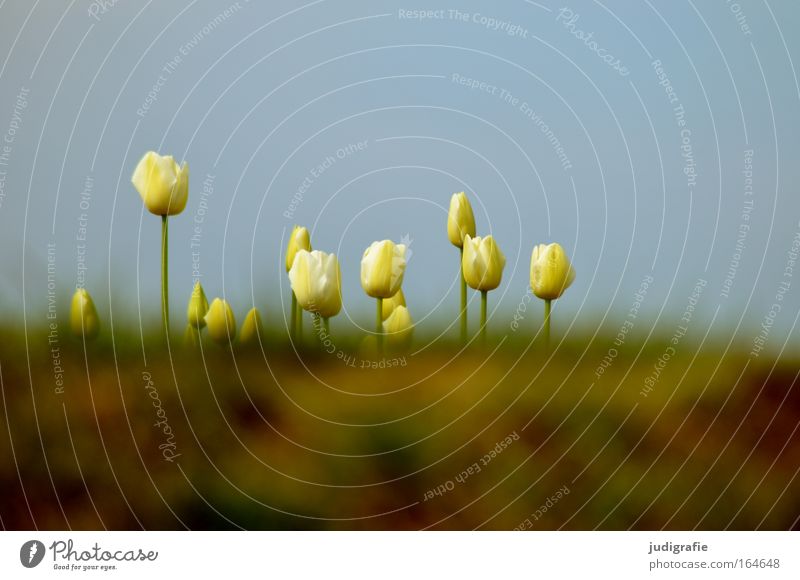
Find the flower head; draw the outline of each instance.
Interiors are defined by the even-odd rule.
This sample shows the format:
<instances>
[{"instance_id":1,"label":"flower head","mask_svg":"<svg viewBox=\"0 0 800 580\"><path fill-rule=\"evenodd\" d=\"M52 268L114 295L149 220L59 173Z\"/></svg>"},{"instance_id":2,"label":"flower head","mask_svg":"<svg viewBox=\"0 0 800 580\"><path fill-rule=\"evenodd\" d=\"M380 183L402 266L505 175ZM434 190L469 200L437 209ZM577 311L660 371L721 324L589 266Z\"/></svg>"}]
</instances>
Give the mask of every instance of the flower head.
<instances>
[{"instance_id":1,"label":"flower head","mask_svg":"<svg viewBox=\"0 0 800 580\"><path fill-rule=\"evenodd\" d=\"M448 237L451 243L458 247L463 247L464 238L468 235L474 237L476 233L476 228L474 214L470 203L464 192L452 194L448 216Z\"/></svg>"},{"instance_id":2,"label":"flower head","mask_svg":"<svg viewBox=\"0 0 800 580\"><path fill-rule=\"evenodd\" d=\"M406 306L406 300L401 287L397 293L390 298L382 300L382 318L384 321L388 319L398 306Z\"/></svg>"},{"instance_id":3,"label":"flower head","mask_svg":"<svg viewBox=\"0 0 800 580\"><path fill-rule=\"evenodd\" d=\"M77 337L81 337L87 340L95 338L99 332L99 319L95 305L88 291L83 288L78 288L74 294L72 299L70 313L70 327L73 334Z\"/></svg>"},{"instance_id":4,"label":"flower head","mask_svg":"<svg viewBox=\"0 0 800 580\"><path fill-rule=\"evenodd\" d=\"M552 243L548 245L540 244L534 247L531 260L530 277L531 288L536 296L544 300L551 300L558 299L574 280L575 272L562 247L557 243Z\"/></svg>"},{"instance_id":5,"label":"flower head","mask_svg":"<svg viewBox=\"0 0 800 580\"><path fill-rule=\"evenodd\" d=\"M403 280L406 264L405 252L407 247L402 244L394 244L391 240L375 241L365 250L361 263L361 283L364 290L369 296L376 298L390 298L396 294L400 288Z\"/></svg>"},{"instance_id":6,"label":"flower head","mask_svg":"<svg viewBox=\"0 0 800 580\"><path fill-rule=\"evenodd\" d=\"M206 323L204 318L208 310L208 302L201 284L198 280L194 286L187 308L187 318L188 324L199 329L204 327Z\"/></svg>"},{"instance_id":7,"label":"flower head","mask_svg":"<svg viewBox=\"0 0 800 580\"><path fill-rule=\"evenodd\" d=\"M208 329L208 333L212 340L221 344L229 343L235 337L236 331L236 321L232 310L228 302L223 299L215 298L212 302L205 317L205 321Z\"/></svg>"},{"instance_id":8,"label":"flower head","mask_svg":"<svg viewBox=\"0 0 800 580\"><path fill-rule=\"evenodd\" d=\"M292 288L298 302L303 309L310 312L317 313L325 319L337 315L342 308L341 287L341 276L339 263L335 254L329 254L318 250L313 251L299 250L296 255L289 273L289 277Z\"/></svg>"},{"instance_id":9,"label":"flower head","mask_svg":"<svg viewBox=\"0 0 800 580\"><path fill-rule=\"evenodd\" d=\"M258 342L263 333L261 316L257 308L253 307L247 314L242 325L239 337L240 343L244 345L254 344Z\"/></svg>"},{"instance_id":10,"label":"flower head","mask_svg":"<svg viewBox=\"0 0 800 580\"><path fill-rule=\"evenodd\" d=\"M155 152L149 151L142 158L137 165L132 177L132 182L139 193L145 205L150 212L157 215L175 215L181 213L185 208L188 198L189 168L186 162L179 166L172 156L162 156Z\"/></svg>"},{"instance_id":11,"label":"flower head","mask_svg":"<svg viewBox=\"0 0 800 580\"><path fill-rule=\"evenodd\" d=\"M383 330L389 342L393 344L405 344L409 342L414 329L414 325L408 309L404 306L398 306L387 319L383 324Z\"/></svg>"},{"instance_id":12,"label":"flower head","mask_svg":"<svg viewBox=\"0 0 800 580\"><path fill-rule=\"evenodd\" d=\"M286 256L286 269L287 273L290 271L296 254L301 250L311 251L310 235L307 228L295 225L291 233L287 247Z\"/></svg>"},{"instance_id":13,"label":"flower head","mask_svg":"<svg viewBox=\"0 0 800 580\"><path fill-rule=\"evenodd\" d=\"M475 290L486 291L497 289L501 282L506 259L491 235L481 238L467 235L464 240L462 267L465 279L468 285Z\"/></svg>"}]
</instances>

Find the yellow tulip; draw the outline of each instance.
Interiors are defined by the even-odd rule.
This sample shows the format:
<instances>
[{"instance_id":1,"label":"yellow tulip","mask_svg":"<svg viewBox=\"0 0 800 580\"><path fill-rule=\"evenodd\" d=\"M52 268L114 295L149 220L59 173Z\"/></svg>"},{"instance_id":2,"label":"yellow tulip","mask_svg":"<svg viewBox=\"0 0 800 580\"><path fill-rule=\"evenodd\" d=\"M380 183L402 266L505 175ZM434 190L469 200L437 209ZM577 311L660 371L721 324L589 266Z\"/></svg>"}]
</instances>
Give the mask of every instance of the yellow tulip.
<instances>
[{"instance_id":1,"label":"yellow tulip","mask_svg":"<svg viewBox=\"0 0 800 580\"><path fill-rule=\"evenodd\" d=\"M206 325L204 318L208 310L208 302L202 286L199 281L195 283L187 308L187 316L188 324L196 328L202 328Z\"/></svg>"},{"instance_id":2,"label":"yellow tulip","mask_svg":"<svg viewBox=\"0 0 800 580\"><path fill-rule=\"evenodd\" d=\"M505 257L491 235L481 238L467 235L464 240L464 247L462 263L462 270L467 283L471 288L485 292L496 289L501 283L503 269L505 265Z\"/></svg>"},{"instance_id":3,"label":"yellow tulip","mask_svg":"<svg viewBox=\"0 0 800 580\"><path fill-rule=\"evenodd\" d=\"M88 340L95 338L99 332L99 318L93 301L88 291L83 288L78 288L72 298L70 313L70 327L73 334L77 337L81 337Z\"/></svg>"},{"instance_id":4,"label":"yellow tulip","mask_svg":"<svg viewBox=\"0 0 800 580\"><path fill-rule=\"evenodd\" d=\"M247 314L242 325L239 338L241 344L246 345L258 343L263 334L261 316L257 308L253 307Z\"/></svg>"},{"instance_id":5,"label":"yellow tulip","mask_svg":"<svg viewBox=\"0 0 800 580\"><path fill-rule=\"evenodd\" d=\"M230 342L235 337L236 331L236 321L232 310L228 302L223 299L215 298L212 302L208 311L205 317L209 336L216 342L223 344Z\"/></svg>"},{"instance_id":6,"label":"yellow tulip","mask_svg":"<svg viewBox=\"0 0 800 580\"><path fill-rule=\"evenodd\" d=\"M531 260L530 277L531 288L536 296L544 300L551 300L558 299L574 280L575 272L562 247L557 243L552 243L548 245L540 244L534 247Z\"/></svg>"},{"instance_id":7,"label":"yellow tulip","mask_svg":"<svg viewBox=\"0 0 800 580\"><path fill-rule=\"evenodd\" d=\"M382 299L390 298L396 294L400 288L403 280L406 264L405 254L406 246L402 244L395 244L389 240L385 240L378 242L373 242L364 253L361 263L361 283L364 290L369 296Z\"/></svg>"},{"instance_id":8,"label":"yellow tulip","mask_svg":"<svg viewBox=\"0 0 800 580\"><path fill-rule=\"evenodd\" d=\"M139 193L145 205L150 212L157 215L177 215L183 211L188 200L189 168L186 162L179 166L172 156L162 156L155 152L149 151L140 160L132 176L132 182Z\"/></svg>"},{"instance_id":9,"label":"yellow tulip","mask_svg":"<svg viewBox=\"0 0 800 580\"><path fill-rule=\"evenodd\" d=\"M464 192L452 194L448 216L448 237L451 243L457 247L462 247L464 239L467 235L474 237L476 233L476 228L474 214L470 203Z\"/></svg>"},{"instance_id":10,"label":"yellow tulip","mask_svg":"<svg viewBox=\"0 0 800 580\"><path fill-rule=\"evenodd\" d=\"M291 269L295 256L299 250L304 250L310 252L312 249L310 241L310 236L308 230L304 227L295 225L289 239L286 254L286 272L288 273Z\"/></svg>"},{"instance_id":11,"label":"yellow tulip","mask_svg":"<svg viewBox=\"0 0 800 580\"><path fill-rule=\"evenodd\" d=\"M410 340L414 329L414 325L409 312L405 306L398 306L387 319L383 324L383 329L390 344L399 345L407 344Z\"/></svg>"},{"instance_id":12,"label":"yellow tulip","mask_svg":"<svg viewBox=\"0 0 800 580\"><path fill-rule=\"evenodd\" d=\"M328 318L337 315L342 308L341 289L341 274L338 260L335 254L330 254L320 251L313 251L299 250L289 274L292 289L300 306L306 311L318 314L324 318Z\"/></svg>"},{"instance_id":13,"label":"yellow tulip","mask_svg":"<svg viewBox=\"0 0 800 580\"><path fill-rule=\"evenodd\" d=\"M402 306L406 306L406 301L401 287L395 295L388 299L382 300L382 318L384 321L388 319L397 307Z\"/></svg>"}]
</instances>

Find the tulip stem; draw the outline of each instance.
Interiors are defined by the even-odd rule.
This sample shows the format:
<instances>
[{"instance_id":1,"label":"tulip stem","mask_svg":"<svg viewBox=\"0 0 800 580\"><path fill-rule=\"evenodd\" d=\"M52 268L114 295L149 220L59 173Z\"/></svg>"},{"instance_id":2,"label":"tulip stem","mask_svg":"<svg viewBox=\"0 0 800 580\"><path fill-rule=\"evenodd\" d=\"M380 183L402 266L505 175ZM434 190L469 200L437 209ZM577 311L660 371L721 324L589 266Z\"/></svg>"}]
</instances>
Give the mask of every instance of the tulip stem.
<instances>
[{"instance_id":1,"label":"tulip stem","mask_svg":"<svg viewBox=\"0 0 800 580\"><path fill-rule=\"evenodd\" d=\"M296 324L297 342L302 344L303 336L303 312L302 307L298 305L295 312L296 320L297 320Z\"/></svg>"},{"instance_id":2,"label":"tulip stem","mask_svg":"<svg viewBox=\"0 0 800 580\"><path fill-rule=\"evenodd\" d=\"M461 308L460 313L460 331L462 344L466 343L468 330L467 311L467 287L463 269L463 245L460 249L461 257L459 261L459 267L461 284L460 291L460 304Z\"/></svg>"},{"instance_id":3,"label":"tulip stem","mask_svg":"<svg viewBox=\"0 0 800 580\"><path fill-rule=\"evenodd\" d=\"M481 291L481 329L480 333L482 346L485 346L486 342L487 330L486 328L487 324L487 313L488 291L483 290L485 291Z\"/></svg>"},{"instance_id":4,"label":"tulip stem","mask_svg":"<svg viewBox=\"0 0 800 580\"><path fill-rule=\"evenodd\" d=\"M546 298L545 303L545 308L544 331L544 337L546 349L549 351L550 345L550 338L551 300Z\"/></svg>"},{"instance_id":5,"label":"tulip stem","mask_svg":"<svg viewBox=\"0 0 800 580\"><path fill-rule=\"evenodd\" d=\"M169 331L169 316L168 293L168 215L162 215L162 256L161 287L162 317L165 333L168 337Z\"/></svg>"},{"instance_id":6,"label":"tulip stem","mask_svg":"<svg viewBox=\"0 0 800 580\"><path fill-rule=\"evenodd\" d=\"M297 316L297 308L298 304L296 295L292 289L291 294L291 304L290 327L290 336L293 340L296 338Z\"/></svg>"},{"instance_id":7,"label":"tulip stem","mask_svg":"<svg viewBox=\"0 0 800 580\"><path fill-rule=\"evenodd\" d=\"M323 324L326 335L330 336L330 318L328 317L324 317L323 320Z\"/></svg>"},{"instance_id":8,"label":"tulip stem","mask_svg":"<svg viewBox=\"0 0 800 580\"><path fill-rule=\"evenodd\" d=\"M383 298L377 298L376 321L376 330L377 350L379 355L383 355L383 329L382 325L383 321Z\"/></svg>"}]
</instances>

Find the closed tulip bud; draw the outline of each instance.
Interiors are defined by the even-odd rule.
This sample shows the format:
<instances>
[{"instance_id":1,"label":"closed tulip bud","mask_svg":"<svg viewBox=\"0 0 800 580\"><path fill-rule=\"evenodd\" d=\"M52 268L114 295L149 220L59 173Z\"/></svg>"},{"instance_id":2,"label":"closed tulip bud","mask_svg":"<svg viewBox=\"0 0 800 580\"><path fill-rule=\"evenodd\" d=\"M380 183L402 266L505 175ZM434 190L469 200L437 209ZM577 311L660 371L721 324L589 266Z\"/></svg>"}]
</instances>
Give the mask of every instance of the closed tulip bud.
<instances>
[{"instance_id":1,"label":"closed tulip bud","mask_svg":"<svg viewBox=\"0 0 800 580\"><path fill-rule=\"evenodd\" d=\"M236 324L233 312L227 301L216 297L212 302L208 311L205 317L205 321L208 329L208 333L212 340L221 344L229 343L235 337L236 329Z\"/></svg>"},{"instance_id":2,"label":"closed tulip bud","mask_svg":"<svg viewBox=\"0 0 800 580\"><path fill-rule=\"evenodd\" d=\"M262 334L262 325L261 316L257 308L252 308L246 316L242 325L239 337L240 343L244 345L254 344L258 343Z\"/></svg>"},{"instance_id":3,"label":"closed tulip bud","mask_svg":"<svg viewBox=\"0 0 800 580\"><path fill-rule=\"evenodd\" d=\"M189 325L199 329L204 327L206 323L204 318L208 311L208 302L202 286L199 281L195 283L187 308L187 320Z\"/></svg>"},{"instance_id":4,"label":"closed tulip bud","mask_svg":"<svg viewBox=\"0 0 800 580\"><path fill-rule=\"evenodd\" d=\"M575 277L575 272L562 247L557 243L552 243L548 245L540 244L533 248L531 261L530 278L531 288L536 296L544 300L557 300L572 283Z\"/></svg>"},{"instance_id":5,"label":"closed tulip bud","mask_svg":"<svg viewBox=\"0 0 800 580\"><path fill-rule=\"evenodd\" d=\"M301 250L312 251L309 232L305 227L295 225L291 233L288 244L286 254L286 268L287 274L291 269L296 253Z\"/></svg>"},{"instance_id":6,"label":"closed tulip bud","mask_svg":"<svg viewBox=\"0 0 800 580\"><path fill-rule=\"evenodd\" d=\"M396 345L403 344L407 344L410 340L414 327L409 311L405 306L398 306L383 324L384 332L389 342Z\"/></svg>"},{"instance_id":7,"label":"closed tulip bud","mask_svg":"<svg viewBox=\"0 0 800 580\"><path fill-rule=\"evenodd\" d=\"M319 314L322 318L327 318L337 315L342 308L341 289L341 274L338 260L335 254L330 254L320 251L314 251L298 250L292 266L289 272L289 277L292 289L301 307L306 311Z\"/></svg>"},{"instance_id":8,"label":"closed tulip bud","mask_svg":"<svg viewBox=\"0 0 800 580\"><path fill-rule=\"evenodd\" d=\"M491 235L481 238L467 235L464 240L464 248L462 266L464 276L468 285L475 290L488 291L496 289L501 283L503 269L505 265L505 257Z\"/></svg>"},{"instance_id":9,"label":"closed tulip bud","mask_svg":"<svg viewBox=\"0 0 800 580\"><path fill-rule=\"evenodd\" d=\"M387 320L398 306L406 306L406 301L402 289L400 289L395 295L388 299L383 300L382 305L382 316L383 320Z\"/></svg>"},{"instance_id":10,"label":"closed tulip bud","mask_svg":"<svg viewBox=\"0 0 800 580\"><path fill-rule=\"evenodd\" d=\"M99 332L99 318L93 301L88 291L83 288L78 288L72 298L70 313L70 327L73 334L77 337L90 340L96 337Z\"/></svg>"},{"instance_id":11,"label":"closed tulip bud","mask_svg":"<svg viewBox=\"0 0 800 580\"><path fill-rule=\"evenodd\" d=\"M452 194L448 216L448 237L451 243L457 247L463 247L464 238L468 235L474 237L476 233L476 228L474 214L470 203L464 192Z\"/></svg>"},{"instance_id":12,"label":"closed tulip bud","mask_svg":"<svg viewBox=\"0 0 800 580\"><path fill-rule=\"evenodd\" d=\"M139 193L146 207L151 213L162 216L179 214L184 210L188 198L189 176L189 168L186 162L179 166L172 156L162 156L155 152L151 151L145 154L139 162L132 176L132 182Z\"/></svg>"},{"instance_id":13,"label":"closed tulip bud","mask_svg":"<svg viewBox=\"0 0 800 580\"><path fill-rule=\"evenodd\" d=\"M384 240L379 242L373 242L364 253L361 263L361 283L364 290L371 297L384 299L393 297L400 288L403 280L406 264L405 252L407 247L402 244L395 244L389 240Z\"/></svg>"}]
</instances>

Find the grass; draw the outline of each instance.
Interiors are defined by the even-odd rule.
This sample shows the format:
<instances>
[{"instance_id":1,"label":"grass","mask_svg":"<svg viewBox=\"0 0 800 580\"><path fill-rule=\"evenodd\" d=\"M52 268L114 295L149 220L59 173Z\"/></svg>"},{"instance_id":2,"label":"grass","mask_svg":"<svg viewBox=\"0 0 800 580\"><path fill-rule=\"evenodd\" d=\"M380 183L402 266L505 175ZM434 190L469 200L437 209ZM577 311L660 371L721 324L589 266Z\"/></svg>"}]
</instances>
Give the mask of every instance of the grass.
<instances>
[{"instance_id":1,"label":"grass","mask_svg":"<svg viewBox=\"0 0 800 580\"><path fill-rule=\"evenodd\" d=\"M448 343L414 354L390 353L387 357L407 362L388 369L361 368L360 361L371 358L353 337L334 345L342 357L312 347L299 352L273 335L265 347L231 350L206 342L195 352L173 342L170 353L159 336L119 335L86 345L61 335L58 347L64 378L63 393L56 392L52 355L44 332L22 333L0 332L2 383L0 453L0 515L4 528L146 529L512 529L521 526L534 529L787 529L798 526L800 448L797 361L750 360L745 353L683 343L647 397L641 390L667 340L652 340L642 352L631 337L599 380L594 373L613 340L603 335L591 343L575 338L560 344L551 357L514 336L485 350ZM565 486L570 491L542 511L549 498ZM513 441L492 457L491 451L511 434ZM165 445L178 455L172 462L164 459ZM171 430L171 439L163 432L164 419Z\"/></svg>"}]
</instances>

